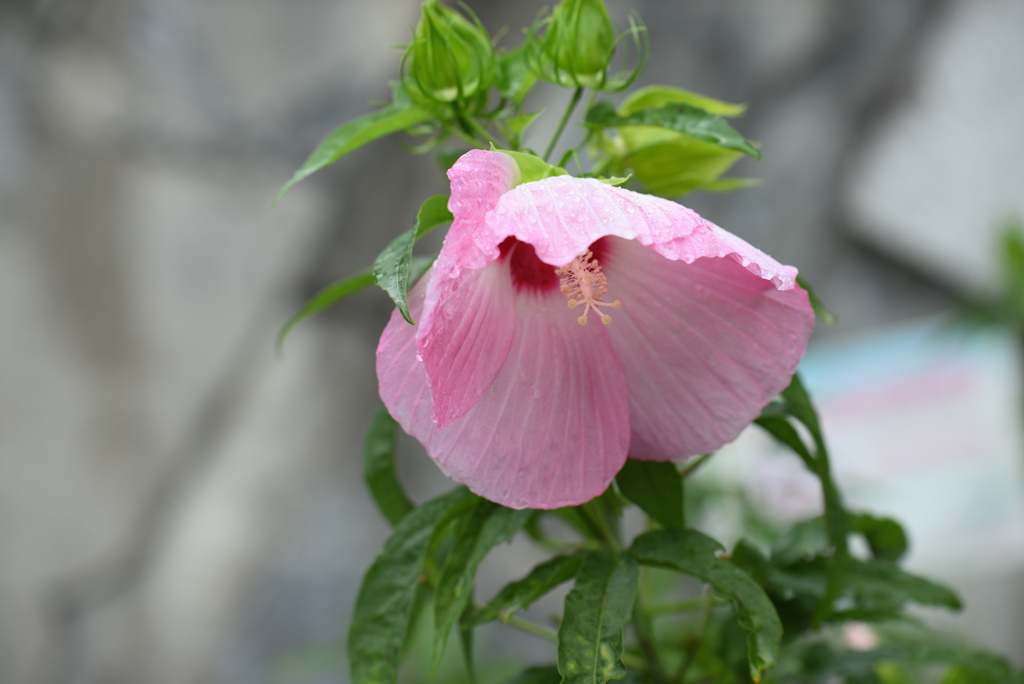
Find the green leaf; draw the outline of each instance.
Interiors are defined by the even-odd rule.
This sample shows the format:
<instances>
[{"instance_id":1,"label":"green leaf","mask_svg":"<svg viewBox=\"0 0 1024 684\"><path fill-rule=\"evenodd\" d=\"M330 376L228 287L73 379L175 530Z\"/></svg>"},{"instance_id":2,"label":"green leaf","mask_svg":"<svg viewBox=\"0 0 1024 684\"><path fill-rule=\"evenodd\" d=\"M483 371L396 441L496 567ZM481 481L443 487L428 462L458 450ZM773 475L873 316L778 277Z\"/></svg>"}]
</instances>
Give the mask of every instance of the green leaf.
<instances>
[{"instance_id":1,"label":"green leaf","mask_svg":"<svg viewBox=\"0 0 1024 684\"><path fill-rule=\"evenodd\" d=\"M426 255L422 256L414 256L411 262L409 279L408 280L410 288L416 284L431 267L436 259L436 255Z\"/></svg>"},{"instance_id":2,"label":"green leaf","mask_svg":"<svg viewBox=\"0 0 1024 684\"><path fill-rule=\"evenodd\" d=\"M780 405L772 403L768 405L762 413L754 422L771 434L774 438L794 451L804 462L808 469L814 472L815 468L815 458L803 442L796 430L784 415L772 413Z\"/></svg>"},{"instance_id":3,"label":"green leaf","mask_svg":"<svg viewBox=\"0 0 1024 684\"><path fill-rule=\"evenodd\" d=\"M380 137L406 129L432 118L432 112L403 98L382 109L360 116L340 126L327 136L281 189L274 201L275 205L292 186L317 171L335 162L344 155Z\"/></svg>"},{"instance_id":4,"label":"green leaf","mask_svg":"<svg viewBox=\"0 0 1024 684\"><path fill-rule=\"evenodd\" d=\"M796 279L798 285L804 289L808 294L810 303L815 314L819 318L825 323L830 325L835 324L837 320L835 316L830 312L816 295L810 284L799 275Z\"/></svg>"},{"instance_id":5,"label":"green leaf","mask_svg":"<svg viewBox=\"0 0 1024 684\"><path fill-rule=\"evenodd\" d=\"M527 608L535 601L563 583L575 577L583 561L583 552L570 555L557 556L533 568L526 577L508 584L483 608L472 618L475 625L510 616L519 611Z\"/></svg>"},{"instance_id":6,"label":"green leaf","mask_svg":"<svg viewBox=\"0 0 1024 684\"><path fill-rule=\"evenodd\" d=\"M459 629L460 641L469 684L476 684L476 674L473 657L473 649L474 637L473 626L470 620L473 610L472 603L468 601L459 619Z\"/></svg>"},{"instance_id":7,"label":"green leaf","mask_svg":"<svg viewBox=\"0 0 1024 684\"><path fill-rule=\"evenodd\" d=\"M896 616L907 602L958 609L961 605L955 594L947 588L902 570L888 559L895 560L906 550L906 544L902 529L893 521L852 514L849 518L852 531L863 534L870 540L873 536L880 553L876 560L864 561L848 557L841 567L835 594L829 600L848 595L854 604L829 619L885 620ZM825 568L816 558L826 560L831 550L824 517L819 516L796 524L776 541L772 549L771 566L783 571L771 573L771 583L781 588L819 598L825 595L826 583Z\"/></svg>"},{"instance_id":8,"label":"green leaf","mask_svg":"<svg viewBox=\"0 0 1024 684\"><path fill-rule=\"evenodd\" d=\"M826 592L821 598L814 616L814 624L818 625L830 616L834 602L838 596L848 554L848 518L838 489L832 477L828 452L815 409L797 373L778 399L768 405L756 422L792 448L803 458L809 470L815 474L821 483L825 509L825 516L829 542L836 552L826 560L829 566ZM787 429L776 418L786 423L788 417L794 418L803 424L811 434L815 446L813 458L790 425Z\"/></svg>"},{"instance_id":9,"label":"green leaf","mask_svg":"<svg viewBox=\"0 0 1024 684\"><path fill-rule=\"evenodd\" d=\"M862 535L866 539L873 555L876 559L893 562L897 561L906 553L908 546L906 534L900 524L890 518L880 518L865 514L850 514L849 519L850 532Z\"/></svg>"},{"instance_id":10,"label":"green leaf","mask_svg":"<svg viewBox=\"0 0 1024 684\"><path fill-rule=\"evenodd\" d=\"M545 110L541 110L537 112L521 114L517 116L511 117L504 122L515 136L520 136L524 130L538 118Z\"/></svg>"},{"instance_id":11,"label":"green leaf","mask_svg":"<svg viewBox=\"0 0 1024 684\"><path fill-rule=\"evenodd\" d=\"M652 518L664 526L680 528L684 526L683 511L683 490L682 481L676 468L673 463L627 459L626 463L615 479L622 493Z\"/></svg>"},{"instance_id":12,"label":"green leaf","mask_svg":"<svg viewBox=\"0 0 1024 684\"><path fill-rule=\"evenodd\" d=\"M760 153L754 145L748 141L719 116L698 108L684 104L674 104L656 108L643 109L627 116L620 116L608 101L598 101L588 110L584 124L593 129L627 126L647 126L658 127L684 134L713 144L723 148L732 150L760 159Z\"/></svg>"},{"instance_id":13,"label":"green leaf","mask_svg":"<svg viewBox=\"0 0 1024 684\"><path fill-rule=\"evenodd\" d=\"M743 154L693 137L666 129L647 126L623 126L618 128L620 145L612 144L607 151L611 155L599 169L606 173L623 173L630 169L639 182L643 183L647 192L666 198L675 198L695 190L721 192L753 184L750 179L720 178Z\"/></svg>"},{"instance_id":14,"label":"green leaf","mask_svg":"<svg viewBox=\"0 0 1024 684\"><path fill-rule=\"evenodd\" d=\"M558 634L558 670L563 675L563 684L600 684L625 677L626 669L621 662L623 650L623 627L630 618L637 587L638 569L634 558L624 554L614 556L598 552L586 554L573 588L566 597L563 617Z\"/></svg>"},{"instance_id":15,"label":"green leaf","mask_svg":"<svg viewBox=\"0 0 1024 684\"><path fill-rule=\"evenodd\" d=\"M396 237L380 254L374 262L373 273L376 282L392 299L403 316L410 324L414 324L408 311L407 292L413 282L410 278L413 260L412 251L416 241L438 226L452 221L453 217L447 206L448 197L443 195L435 195L424 201L416 215L413 228Z\"/></svg>"},{"instance_id":16,"label":"green leaf","mask_svg":"<svg viewBox=\"0 0 1024 684\"><path fill-rule=\"evenodd\" d=\"M785 400L788 412L803 423L811 432L820 451L824 442L816 412L808 394L803 386L799 374L795 374L790 384L780 395Z\"/></svg>"},{"instance_id":17,"label":"green leaf","mask_svg":"<svg viewBox=\"0 0 1024 684\"><path fill-rule=\"evenodd\" d=\"M844 578L847 585L867 602L882 602L895 607L911 602L922 605L941 606L956 610L961 609L962 605L956 594L948 588L921 577L905 572L894 564L883 561L863 561L851 558L848 562Z\"/></svg>"},{"instance_id":18,"label":"green leaf","mask_svg":"<svg viewBox=\"0 0 1024 684\"><path fill-rule=\"evenodd\" d=\"M560 167L549 164L539 157L525 152L496 149L491 150L503 153L513 158L519 168L521 176L519 184L541 180L549 177L567 175L567 171Z\"/></svg>"},{"instance_id":19,"label":"green leaf","mask_svg":"<svg viewBox=\"0 0 1024 684\"><path fill-rule=\"evenodd\" d=\"M714 191L723 191L723 182L737 179L719 179L741 156L739 153L721 148L700 140L679 134L672 134L678 137L637 148L629 147L629 152L622 162L622 167L632 170L637 180L643 183L648 193L667 198L675 198L697 190L710 189ZM629 128L623 128L623 139L628 139Z\"/></svg>"},{"instance_id":20,"label":"green leaf","mask_svg":"<svg viewBox=\"0 0 1024 684\"><path fill-rule=\"evenodd\" d=\"M625 177L598 177L597 180L602 183L613 186L620 186L626 183L630 179L630 175Z\"/></svg>"},{"instance_id":21,"label":"green leaf","mask_svg":"<svg viewBox=\"0 0 1024 684\"><path fill-rule=\"evenodd\" d=\"M999 241L999 259L1002 290L996 313L1003 322L1024 330L1024 222L1019 215L1006 219L1000 228Z\"/></svg>"},{"instance_id":22,"label":"green leaf","mask_svg":"<svg viewBox=\"0 0 1024 684\"><path fill-rule=\"evenodd\" d=\"M761 179L753 178L729 177L731 178L717 179L704 181L695 188L705 192L716 193L724 193L757 186L761 183Z\"/></svg>"},{"instance_id":23,"label":"green leaf","mask_svg":"<svg viewBox=\"0 0 1024 684\"><path fill-rule=\"evenodd\" d=\"M466 488L460 487L413 510L400 521L364 577L357 600L348 636L348 655L352 684L392 684L396 680L402 644L410 623L416 594L428 547L435 529L452 510L475 498Z\"/></svg>"},{"instance_id":24,"label":"green leaf","mask_svg":"<svg viewBox=\"0 0 1024 684\"><path fill-rule=\"evenodd\" d=\"M372 271L367 269L347 278L330 284L321 290L295 314L288 320L278 333L275 345L279 353L282 348L285 339L294 327L307 318L335 304L345 298L374 284L375 280Z\"/></svg>"},{"instance_id":25,"label":"green leaf","mask_svg":"<svg viewBox=\"0 0 1024 684\"><path fill-rule=\"evenodd\" d=\"M504 684L561 684L562 678L558 670L557 666L553 665L545 666L532 667L525 670L502 683Z\"/></svg>"},{"instance_id":26,"label":"green leaf","mask_svg":"<svg viewBox=\"0 0 1024 684\"><path fill-rule=\"evenodd\" d=\"M965 671L973 676L963 679L949 679L950 682L970 682L974 684L1007 684L1024 682L1024 676L1012 668L1003 658L963 646L954 646L938 643L931 643L917 639L911 640L901 639L894 642L886 643L872 650L863 652L849 651L830 653L827 661L821 663L811 674L833 674L851 681L855 678L867 677L875 673L879 662L891 662L914 666L949 665ZM826 660L819 655L817 660Z\"/></svg>"},{"instance_id":27,"label":"green leaf","mask_svg":"<svg viewBox=\"0 0 1024 684\"><path fill-rule=\"evenodd\" d=\"M510 541L525 523L532 511L509 509L482 499L462 522L456 532L454 543L436 590L434 610L435 621L434 645L431 670L434 672L443 654L451 629L470 602L477 569L489 551L496 545Z\"/></svg>"},{"instance_id":28,"label":"green leaf","mask_svg":"<svg viewBox=\"0 0 1024 684\"><path fill-rule=\"evenodd\" d=\"M397 479L395 463L397 424L388 412L384 405L380 404L372 419L364 441L363 456L363 474L375 502L383 515L394 527L414 507Z\"/></svg>"},{"instance_id":29,"label":"green leaf","mask_svg":"<svg viewBox=\"0 0 1024 684\"><path fill-rule=\"evenodd\" d=\"M729 103L697 94L687 90L663 85L651 85L637 90L632 93L621 102L618 109L620 115L627 116L645 109L658 108L673 104L686 104L723 117L739 117L746 111L746 105Z\"/></svg>"},{"instance_id":30,"label":"green leaf","mask_svg":"<svg viewBox=\"0 0 1024 684\"><path fill-rule=\"evenodd\" d=\"M640 563L673 569L693 576L711 585L716 592L732 602L741 626L750 632L747 643L751 677L755 683L760 681L760 673L776 665L782 636L782 627L778 614L765 592L748 574L732 563L719 557L724 550L718 542L694 530L665 529L646 533L637 537L629 551Z\"/></svg>"},{"instance_id":31,"label":"green leaf","mask_svg":"<svg viewBox=\"0 0 1024 684\"><path fill-rule=\"evenodd\" d=\"M530 65L529 46L525 44L499 56L498 61L495 85L500 95L517 103L521 103L525 95L537 83L537 77Z\"/></svg>"},{"instance_id":32,"label":"green leaf","mask_svg":"<svg viewBox=\"0 0 1024 684\"><path fill-rule=\"evenodd\" d=\"M824 554L829 549L829 541L824 517L819 516L814 518L797 523L777 539L772 548L771 558L772 566L784 568L807 558Z\"/></svg>"}]
</instances>

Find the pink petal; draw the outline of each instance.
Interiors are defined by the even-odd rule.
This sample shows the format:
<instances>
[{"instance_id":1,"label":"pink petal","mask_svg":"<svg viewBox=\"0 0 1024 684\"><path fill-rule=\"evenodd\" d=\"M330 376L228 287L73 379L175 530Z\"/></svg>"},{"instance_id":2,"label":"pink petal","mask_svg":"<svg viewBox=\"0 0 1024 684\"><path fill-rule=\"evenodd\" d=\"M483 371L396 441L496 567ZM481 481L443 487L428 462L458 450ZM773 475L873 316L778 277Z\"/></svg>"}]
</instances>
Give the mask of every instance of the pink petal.
<instances>
[{"instance_id":1,"label":"pink petal","mask_svg":"<svg viewBox=\"0 0 1024 684\"><path fill-rule=\"evenodd\" d=\"M520 170L508 155L474 150L461 157L448 173L451 180L451 195L448 206L455 218L428 281L425 303L417 335L418 351L424 362L433 392L433 415L439 426L445 427L469 410L491 383L503 363L512 339L515 325L510 278L498 276L497 268L483 268L498 256L483 253L476 246L473 236L483 225L486 213L494 207L501 195L518 182Z\"/></svg>"},{"instance_id":2,"label":"pink petal","mask_svg":"<svg viewBox=\"0 0 1024 684\"><path fill-rule=\"evenodd\" d=\"M476 403L492 383L504 363L512 344L516 326L513 284L507 261L491 263L483 268L464 271L459 278L446 278L430 285L438 295L437 304L431 315L422 317L418 337L418 349L432 390L433 418L438 427L444 428L463 415Z\"/></svg>"},{"instance_id":3,"label":"pink petal","mask_svg":"<svg viewBox=\"0 0 1024 684\"><path fill-rule=\"evenodd\" d=\"M813 325L813 315L806 292L797 286L784 291L754 273L749 264L766 273L775 266L751 261L747 266L733 258L700 258L690 263L665 258L653 249L629 241L610 239L601 262L608 281L608 300L619 299L623 304L608 328L625 369L630 394L632 433L630 457L651 460L674 460L712 451L735 438L772 398L788 385L803 353Z\"/></svg>"},{"instance_id":4,"label":"pink petal","mask_svg":"<svg viewBox=\"0 0 1024 684\"><path fill-rule=\"evenodd\" d=\"M413 330L395 313L380 340L377 365L382 399L403 429L420 441L446 474L482 496L509 507L549 509L582 503L602 493L626 460L630 429L626 380L606 328L594 321L585 327L577 324L561 297L525 292L516 296L516 335L505 363L487 392L464 416L445 429L438 429L431 419L431 399L423 364L416 360ZM424 289L417 286L410 295L410 308L415 316L423 302Z\"/></svg>"},{"instance_id":5,"label":"pink petal","mask_svg":"<svg viewBox=\"0 0 1024 684\"><path fill-rule=\"evenodd\" d=\"M498 203L502 195L517 185L520 178L519 168L511 157L502 153L479 150L471 150L461 157L447 173L451 183L451 193L448 206L454 217L435 269L443 278L453 274L456 278L460 269L467 268L480 268L498 257L497 242L482 250L478 247L477 236L485 227L485 217Z\"/></svg>"},{"instance_id":6,"label":"pink petal","mask_svg":"<svg viewBox=\"0 0 1024 684\"><path fill-rule=\"evenodd\" d=\"M613 236L635 240L643 245L651 246L665 257L690 263L698 258L728 256L758 276L772 281L781 290L794 287L797 270L783 265L741 239L704 220L693 211L674 202L608 185L593 179L582 179L561 176L521 185L504 194L493 211L486 215L487 230L477 232L476 243L482 252L493 253L492 243L496 245L509 236L531 243L542 261L555 266L564 266L600 237Z\"/></svg>"},{"instance_id":7,"label":"pink petal","mask_svg":"<svg viewBox=\"0 0 1024 684\"><path fill-rule=\"evenodd\" d=\"M416 327L408 324L396 308L381 336L376 353L376 367L381 398L391 414L408 433L412 434L410 426L426 422L433 425L431 391L422 361L417 358ZM409 292L407 297L410 313L414 320L419 319L423 310L426 291L433 273L429 270Z\"/></svg>"},{"instance_id":8,"label":"pink petal","mask_svg":"<svg viewBox=\"0 0 1024 684\"><path fill-rule=\"evenodd\" d=\"M736 236L705 220L702 225L688 236L675 239L669 242L653 245L656 251L669 259L692 263L698 259L708 257L728 257L756 276L770 281L780 290L788 290L796 286L797 269L793 266L783 265L765 253Z\"/></svg>"},{"instance_id":9,"label":"pink petal","mask_svg":"<svg viewBox=\"0 0 1024 684\"><path fill-rule=\"evenodd\" d=\"M563 266L585 251L589 245L605 235L637 240L646 245L666 243L688 235L706 224L696 213L676 203L611 186L592 179L583 179L561 176L523 184L503 194L495 209L486 216L488 230L477 234L477 245L483 251L488 251L492 242L498 244L510 235L534 246L541 261L556 266Z\"/></svg>"}]
</instances>

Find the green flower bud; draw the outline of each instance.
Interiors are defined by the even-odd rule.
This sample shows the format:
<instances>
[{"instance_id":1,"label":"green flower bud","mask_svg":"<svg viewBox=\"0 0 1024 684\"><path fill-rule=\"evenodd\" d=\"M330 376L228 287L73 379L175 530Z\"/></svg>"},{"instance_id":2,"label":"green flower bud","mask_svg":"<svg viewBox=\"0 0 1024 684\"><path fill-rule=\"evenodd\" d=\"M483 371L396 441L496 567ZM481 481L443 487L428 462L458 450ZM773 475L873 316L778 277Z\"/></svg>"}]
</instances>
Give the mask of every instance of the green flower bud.
<instances>
[{"instance_id":1,"label":"green flower bud","mask_svg":"<svg viewBox=\"0 0 1024 684\"><path fill-rule=\"evenodd\" d=\"M467 100L486 91L494 80L496 59L490 39L479 22L471 23L457 11L440 4L435 0L426 0L422 7L422 17L403 59L402 75L403 85L413 98L421 101L449 103Z\"/></svg>"},{"instance_id":2,"label":"green flower bud","mask_svg":"<svg viewBox=\"0 0 1024 684\"><path fill-rule=\"evenodd\" d=\"M553 9L542 44L544 62L540 75L546 80L565 86L584 86L601 88L607 80L607 70L612 59L617 41L615 28L603 0L564 0Z\"/></svg>"}]
</instances>

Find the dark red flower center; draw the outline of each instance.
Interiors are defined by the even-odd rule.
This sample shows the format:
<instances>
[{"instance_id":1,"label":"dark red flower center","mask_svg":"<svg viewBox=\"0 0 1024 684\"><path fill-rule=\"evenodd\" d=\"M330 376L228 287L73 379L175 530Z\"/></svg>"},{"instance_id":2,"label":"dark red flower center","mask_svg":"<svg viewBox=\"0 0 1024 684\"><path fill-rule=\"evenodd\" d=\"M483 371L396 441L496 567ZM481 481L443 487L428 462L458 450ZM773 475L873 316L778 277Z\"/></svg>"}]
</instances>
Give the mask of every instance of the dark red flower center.
<instances>
[{"instance_id":1,"label":"dark red flower center","mask_svg":"<svg viewBox=\"0 0 1024 684\"><path fill-rule=\"evenodd\" d=\"M501 259L509 258L513 282L517 290L527 289L538 292L542 292L551 289L558 289L560 280L556 272L557 268L545 263L538 258L534 246L510 236L499 245ZM593 254L595 259L599 260L604 257L607 247L607 239L601 238L590 245L589 249Z\"/></svg>"},{"instance_id":2,"label":"dark red flower center","mask_svg":"<svg viewBox=\"0 0 1024 684\"><path fill-rule=\"evenodd\" d=\"M508 258L514 284L518 290L527 289L537 291L543 291L553 288L557 288L559 280L554 267L541 261L537 256L534 248L531 244L520 241L514 237L508 237L499 246L501 258Z\"/></svg>"}]
</instances>

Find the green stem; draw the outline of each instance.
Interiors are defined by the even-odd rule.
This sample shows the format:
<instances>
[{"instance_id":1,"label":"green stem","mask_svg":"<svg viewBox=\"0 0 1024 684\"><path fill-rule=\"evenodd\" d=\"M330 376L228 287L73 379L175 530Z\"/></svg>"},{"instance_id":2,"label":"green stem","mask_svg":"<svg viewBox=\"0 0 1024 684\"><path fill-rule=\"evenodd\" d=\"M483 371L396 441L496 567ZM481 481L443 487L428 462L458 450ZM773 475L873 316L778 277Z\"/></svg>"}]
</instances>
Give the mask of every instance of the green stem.
<instances>
[{"instance_id":1,"label":"green stem","mask_svg":"<svg viewBox=\"0 0 1024 684\"><path fill-rule=\"evenodd\" d=\"M502 618L503 622L508 625L515 628L543 639L557 643L558 639L557 633L553 630L524 619L518 617L514 615Z\"/></svg>"},{"instance_id":2,"label":"green stem","mask_svg":"<svg viewBox=\"0 0 1024 684\"><path fill-rule=\"evenodd\" d=\"M605 543L612 551L619 552L621 548L614 533L608 525L605 517L602 512L596 509L595 500L582 505L579 509L582 516L587 520L589 525L597 532L599 539Z\"/></svg>"},{"instance_id":3,"label":"green stem","mask_svg":"<svg viewBox=\"0 0 1024 684\"><path fill-rule=\"evenodd\" d=\"M827 529L831 543L836 551L827 561L827 571L826 590L816 607L813 618L813 624L816 629L832 612L834 603L842 589L842 579L849 554L847 543L847 515L839 493L831 476L829 458L824 442L819 435L815 433L816 451L816 472L822 484Z\"/></svg>"},{"instance_id":4,"label":"green stem","mask_svg":"<svg viewBox=\"0 0 1024 684\"><path fill-rule=\"evenodd\" d=\"M555 132L547 147L542 159L546 162L550 156L568 121L582 96L584 90L583 86L579 86L575 90L571 100L561 119Z\"/></svg>"},{"instance_id":5,"label":"green stem","mask_svg":"<svg viewBox=\"0 0 1024 684\"><path fill-rule=\"evenodd\" d=\"M480 140L473 136L471 136L463 131L459 126L450 126L448 129L463 141L468 143L471 147L480 148Z\"/></svg>"},{"instance_id":6,"label":"green stem","mask_svg":"<svg viewBox=\"0 0 1024 684\"><path fill-rule=\"evenodd\" d=\"M709 622L712 609L715 603L714 595L709 586L706 591L706 595L704 599L704 610L698 632L687 642L684 658L675 674L671 680L672 684L682 684L685 680L685 675L695 659L706 632Z\"/></svg>"},{"instance_id":7,"label":"green stem","mask_svg":"<svg viewBox=\"0 0 1024 684\"><path fill-rule=\"evenodd\" d=\"M488 132L486 128L476 121L475 117L470 116L468 117L462 117L462 120L466 122L473 131L474 131L488 143L497 148L502 148L504 145Z\"/></svg>"},{"instance_id":8,"label":"green stem","mask_svg":"<svg viewBox=\"0 0 1024 684\"><path fill-rule=\"evenodd\" d=\"M713 455L709 453L697 457L690 460L680 472L680 477L684 479L690 475L695 471Z\"/></svg>"},{"instance_id":9,"label":"green stem","mask_svg":"<svg viewBox=\"0 0 1024 684\"><path fill-rule=\"evenodd\" d=\"M647 667L653 679L660 684L667 683L667 676L656 648L650 616L646 608L642 592L638 592L635 600L633 614L633 624L636 634L647 660Z\"/></svg>"}]
</instances>

